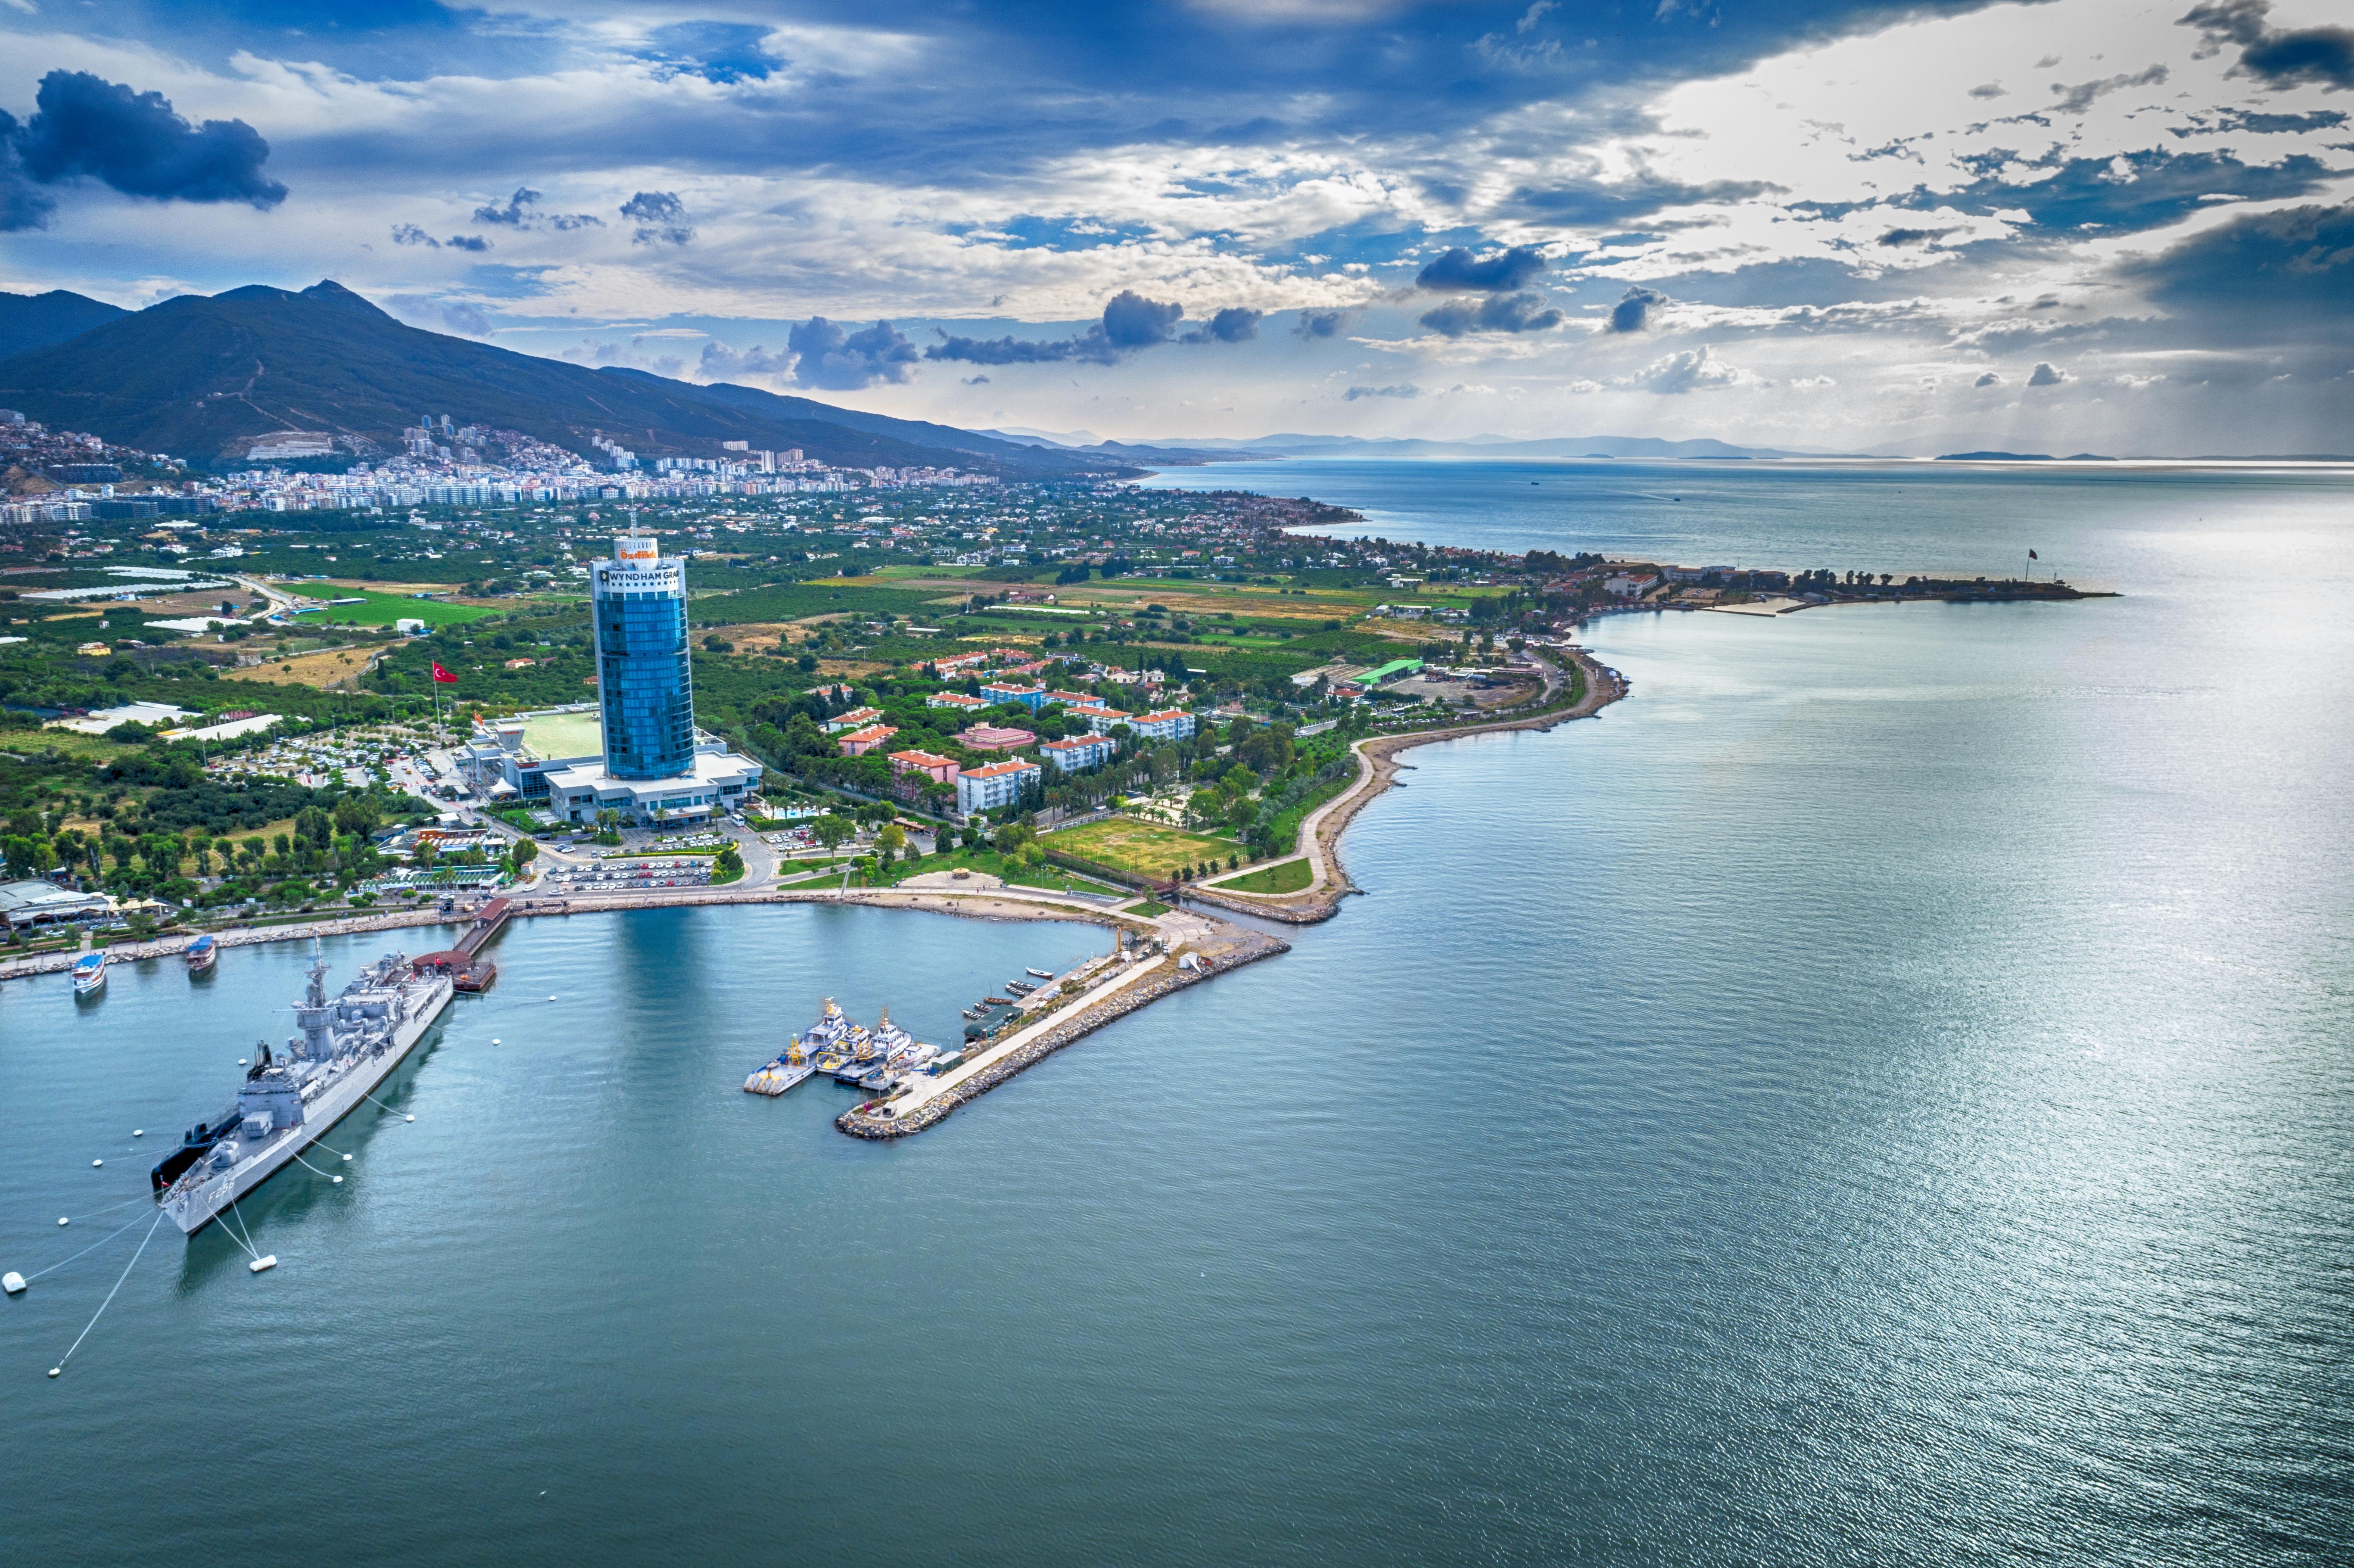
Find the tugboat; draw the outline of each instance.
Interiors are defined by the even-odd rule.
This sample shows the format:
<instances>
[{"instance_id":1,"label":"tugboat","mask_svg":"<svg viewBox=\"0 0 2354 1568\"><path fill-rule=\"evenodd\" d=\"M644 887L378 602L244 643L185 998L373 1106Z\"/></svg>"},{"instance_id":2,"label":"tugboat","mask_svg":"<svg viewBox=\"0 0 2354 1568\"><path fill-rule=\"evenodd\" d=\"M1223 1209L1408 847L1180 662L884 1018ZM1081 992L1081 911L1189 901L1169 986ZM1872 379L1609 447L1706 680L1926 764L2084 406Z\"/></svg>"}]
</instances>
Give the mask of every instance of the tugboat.
<instances>
[{"instance_id":1,"label":"tugboat","mask_svg":"<svg viewBox=\"0 0 2354 1568\"><path fill-rule=\"evenodd\" d=\"M200 935L191 941L183 954L188 974L192 979L212 973L217 961L218 947L216 938L209 933Z\"/></svg>"},{"instance_id":2,"label":"tugboat","mask_svg":"<svg viewBox=\"0 0 2354 1568\"><path fill-rule=\"evenodd\" d=\"M74 992L77 1001L94 999L102 992L107 982L107 956L103 950L85 953L76 959L70 968Z\"/></svg>"}]
</instances>

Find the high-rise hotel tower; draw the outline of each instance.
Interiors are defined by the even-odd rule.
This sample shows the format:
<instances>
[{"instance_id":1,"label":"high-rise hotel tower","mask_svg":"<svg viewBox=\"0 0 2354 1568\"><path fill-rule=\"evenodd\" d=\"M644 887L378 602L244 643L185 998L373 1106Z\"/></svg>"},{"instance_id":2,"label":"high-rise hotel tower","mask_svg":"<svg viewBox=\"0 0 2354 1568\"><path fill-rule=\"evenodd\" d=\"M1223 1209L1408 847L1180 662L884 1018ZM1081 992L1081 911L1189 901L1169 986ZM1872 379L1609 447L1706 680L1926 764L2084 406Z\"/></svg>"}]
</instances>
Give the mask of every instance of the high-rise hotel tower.
<instances>
[{"instance_id":1,"label":"high-rise hotel tower","mask_svg":"<svg viewBox=\"0 0 2354 1568\"><path fill-rule=\"evenodd\" d=\"M684 561L662 558L657 539L631 534L616 539L613 558L591 566L591 614L597 660L606 771L616 779L669 779L691 770L696 748Z\"/></svg>"}]
</instances>

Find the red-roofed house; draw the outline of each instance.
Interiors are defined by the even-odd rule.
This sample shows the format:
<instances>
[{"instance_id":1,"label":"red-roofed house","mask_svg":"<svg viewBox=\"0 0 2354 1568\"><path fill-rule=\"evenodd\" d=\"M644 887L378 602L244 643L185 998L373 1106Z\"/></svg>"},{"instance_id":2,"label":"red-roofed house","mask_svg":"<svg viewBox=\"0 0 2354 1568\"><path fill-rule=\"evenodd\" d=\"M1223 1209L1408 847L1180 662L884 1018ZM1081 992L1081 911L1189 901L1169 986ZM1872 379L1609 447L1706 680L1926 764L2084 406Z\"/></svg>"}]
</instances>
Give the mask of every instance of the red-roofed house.
<instances>
[{"instance_id":1,"label":"red-roofed house","mask_svg":"<svg viewBox=\"0 0 2354 1568\"><path fill-rule=\"evenodd\" d=\"M860 756L878 747L898 732L895 727L883 725L874 725L840 736L839 743L843 756Z\"/></svg>"},{"instance_id":2,"label":"red-roofed house","mask_svg":"<svg viewBox=\"0 0 2354 1568\"><path fill-rule=\"evenodd\" d=\"M890 754L889 760L895 777L920 773L938 782L953 783L960 775L961 766L954 760L918 749L907 749Z\"/></svg>"},{"instance_id":3,"label":"red-roofed house","mask_svg":"<svg viewBox=\"0 0 2354 1568\"><path fill-rule=\"evenodd\" d=\"M977 724L956 735L954 738L970 749L983 751L1004 751L1014 750L1034 744L1038 737L1031 731Z\"/></svg>"}]
</instances>

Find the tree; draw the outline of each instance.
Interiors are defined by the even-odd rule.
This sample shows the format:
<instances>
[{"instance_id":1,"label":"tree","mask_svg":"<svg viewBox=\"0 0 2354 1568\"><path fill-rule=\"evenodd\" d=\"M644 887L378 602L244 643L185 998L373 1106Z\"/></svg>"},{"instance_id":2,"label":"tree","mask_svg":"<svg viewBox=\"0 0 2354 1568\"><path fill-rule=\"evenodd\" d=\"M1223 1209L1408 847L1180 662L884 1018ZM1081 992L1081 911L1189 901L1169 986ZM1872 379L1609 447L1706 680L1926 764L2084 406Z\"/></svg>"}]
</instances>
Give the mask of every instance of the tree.
<instances>
[{"instance_id":1,"label":"tree","mask_svg":"<svg viewBox=\"0 0 2354 1568\"><path fill-rule=\"evenodd\" d=\"M908 834L895 821L883 827L877 836L877 842L884 849L895 853L906 847Z\"/></svg>"},{"instance_id":2,"label":"tree","mask_svg":"<svg viewBox=\"0 0 2354 1568\"><path fill-rule=\"evenodd\" d=\"M726 882L736 880L743 874L745 867L739 850L733 842L722 847L713 859L714 882Z\"/></svg>"},{"instance_id":3,"label":"tree","mask_svg":"<svg viewBox=\"0 0 2354 1568\"><path fill-rule=\"evenodd\" d=\"M527 838L515 842L510 848L509 858L519 874L538 856L538 847L535 842Z\"/></svg>"},{"instance_id":4,"label":"tree","mask_svg":"<svg viewBox=\"0 0 2354 1568\"><path fill-rule=\"evenodd\" d=\"M811 827L811 834L829 851L833 850L854 834L855 829L849 821L831 810L812 821Z\"/></svg>"}]
</instances>

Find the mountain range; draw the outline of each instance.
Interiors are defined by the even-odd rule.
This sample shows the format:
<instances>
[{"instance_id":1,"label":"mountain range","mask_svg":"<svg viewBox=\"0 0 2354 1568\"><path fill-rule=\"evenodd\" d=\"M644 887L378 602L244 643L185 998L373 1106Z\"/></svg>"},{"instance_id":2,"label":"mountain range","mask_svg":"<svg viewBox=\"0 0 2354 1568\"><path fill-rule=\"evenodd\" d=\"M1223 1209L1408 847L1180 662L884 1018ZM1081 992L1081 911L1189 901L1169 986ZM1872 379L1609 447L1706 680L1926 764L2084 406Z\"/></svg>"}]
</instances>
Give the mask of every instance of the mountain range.
<instances>
[{"instance_id":1,"label":"mountain range","mask_svg":"<svg viewBox=\"0 0 2354 1568\"><path fill-rule=\"evenodd\" d=\"M755 450L801 449L808 458L837 466L947 466L1032 480L1136 471L1130 463L981 436L947 426L868 414L737 385L695 386L627 368L593 369L408 326L332 281L296 292L254 285L211 296L183 295L133 313L62 291L37 296L0 295L0 341L35 344L0 361L0 404L50 426L86 431L131 447L214 463L240 463L253 438L281 430L321 431L398 450L400 430L432 411L469 423L508 428L588 456L599 435L644 455L718 456L724 441L743 440Z\"/></svg>"}]
</instances>

